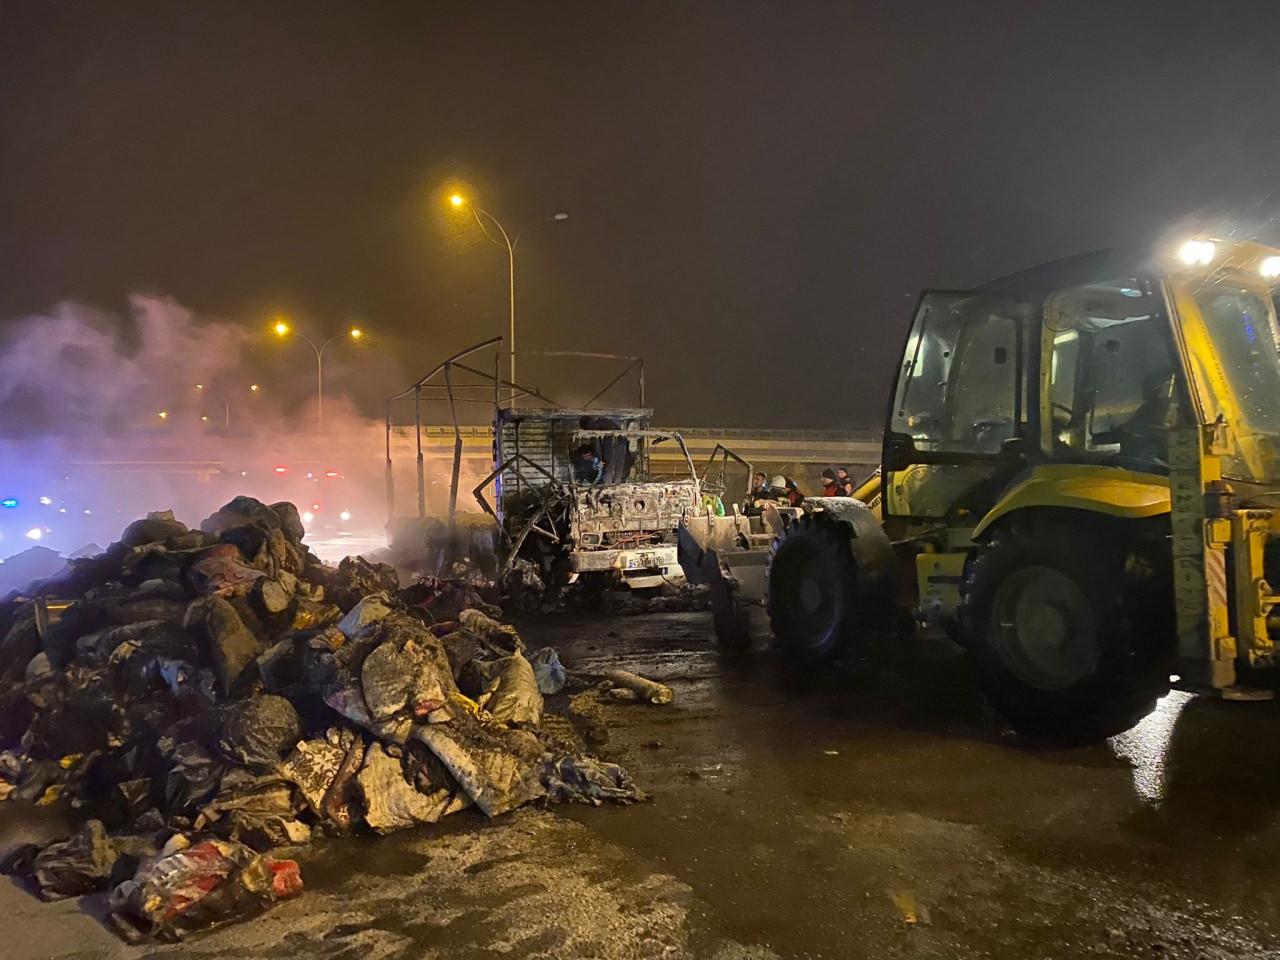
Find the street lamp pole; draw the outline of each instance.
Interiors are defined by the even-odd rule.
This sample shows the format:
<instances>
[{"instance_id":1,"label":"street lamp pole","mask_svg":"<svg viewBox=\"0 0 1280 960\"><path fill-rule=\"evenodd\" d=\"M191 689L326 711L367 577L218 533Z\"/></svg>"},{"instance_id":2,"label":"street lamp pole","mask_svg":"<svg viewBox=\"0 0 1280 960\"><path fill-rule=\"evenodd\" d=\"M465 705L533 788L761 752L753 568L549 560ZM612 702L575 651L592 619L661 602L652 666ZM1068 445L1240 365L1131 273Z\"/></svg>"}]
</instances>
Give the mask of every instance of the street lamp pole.
<instances>
[{"instance_id":1,"label":"street lamp pole","mask_svg":"<svg viewBox=\"0 0 1280 960\"><path fill-rule=\"evenodd\" d=\"M331 337L319 346L309 337L298 331L297 336L311 346L316 355L317 365L317 430L323 430L323 354L326 347L341 335Z\"/></svg>"},{"instance_id":2,"label":"street lamp pole","mask_svg":"<svg viewBox=\"0 0 1280 960\"><path fill-rule=\"evenodd\" d=\"M471 209L478 225L483 233L493 242L498 243L481 220L481 216L487 217L497 229L501 236L508 253L509 275L509 378L513 385L516 380L516 333L515 268L515 248L519 238L518 234L513 241L498 219L486 210L473 205ZM512 397L514 397L514 387L512 387Z\"/></svg>"},{"instance_id":3,"label":"street lamp pole","mask_svg":"<svg viewBox=\"0 0 1280 960\"><path fill-rule=\"evenodd\" d=\"M319 345L307 335L299 331L292 330L288 324L281 320L275 324L273 329L277 335L283 337L292 332L309 345L315 353L317 362L317 427L318 431L323 429L323 355L328 346L337 340L349 337L354 340L358 340L364 335L359 327L353 327L345 334L336 334L329 338Z\"/></svg>"},{"instance_id":4,"label":"street lamp pole","mask_svg":"<svg viewBox=\"0 0 1280 960\"><path fill-rule=\"evenodd\" d=\"M229 432L230 426L230 407L229 400L225 395L215 398L224 403L224 430ZM203 393L205 389L204 383L196 383L195 389Z\"/></svg>"},{"instance_id":5,"label":"street lamp pole","mask_svg":"<svg viewBox=\"0 0 1280 960\"><path fill-rule=\"evenodd\" d=\"M511 396L513 401L516 393L514 385L517 373L516 360L516 308L515 285L515 251L521 234L512 237L498 219L488 211L473 204L469 204L464 196L455 193L450 198L450 202L456 209L468 204L479 227L486 237L498 246L505 246L508 253L509 305L509 379L513 385L511 389ZM483 216L496 228L502 239L500 243L486 226ZM562 221L568 219L568 213L557 212L547 220Z\"/></svg>"}]
</instances>

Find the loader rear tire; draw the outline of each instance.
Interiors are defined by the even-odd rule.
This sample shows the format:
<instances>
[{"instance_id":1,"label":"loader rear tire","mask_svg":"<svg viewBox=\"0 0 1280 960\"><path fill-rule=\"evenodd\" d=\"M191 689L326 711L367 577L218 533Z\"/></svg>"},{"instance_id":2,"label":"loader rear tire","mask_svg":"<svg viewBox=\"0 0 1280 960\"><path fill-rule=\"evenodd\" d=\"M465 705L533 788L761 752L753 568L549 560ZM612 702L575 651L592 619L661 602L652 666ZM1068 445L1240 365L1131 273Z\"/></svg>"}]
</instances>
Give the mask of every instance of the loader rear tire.
<instances>
[{"instance_id":1,"label":"loader rear tire","mask_svg":"<svg viewBox=\"0 0 1280 960\"><path fill-rule=\"evenodd\" d=\"M773 544L767 575L768 590L766 604L777 648L791 659L802 664L811 664L826 658L848 644L851 636L851 613L856 604L857 571L850 545L850 532L846 526L821 514L808 514L793 522Z\"/></svg>"},{"instance_id":2,"label":"loader rear tire","mask_svg":"<svg viewBox=\"0 0 1280 960\"><path fill-rule=\"evenodd\" d=\"M1159 522L1125 523L1071 511L1036 511L1013 517L976 550L966 569L961 616L962 635L978 682L992 706L1021 733L1074 743L1096 741L1129 728L1169 689L1169 672L1175 637L1169 552Z\"/></svg>"}]
</instances>

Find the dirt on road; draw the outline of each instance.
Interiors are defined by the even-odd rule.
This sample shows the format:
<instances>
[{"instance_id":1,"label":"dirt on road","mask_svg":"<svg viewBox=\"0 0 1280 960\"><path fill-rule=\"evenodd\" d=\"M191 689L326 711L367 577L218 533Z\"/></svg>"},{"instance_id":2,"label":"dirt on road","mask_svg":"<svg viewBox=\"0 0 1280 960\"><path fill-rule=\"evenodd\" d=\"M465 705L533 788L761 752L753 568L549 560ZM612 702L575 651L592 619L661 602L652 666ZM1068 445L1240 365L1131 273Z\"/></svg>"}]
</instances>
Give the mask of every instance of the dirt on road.
<instances>
[{"instance_id":1,"label":"dirt on road","mask_svg":"<svg viewBox=\"0 0 1280 960\"><path fill-rule=\"evenodd\" d=\"M252 923L217 931L176 947L129 948L98 924L94 902L45 904L11 883L0 885L10 956L100 958L151 956L346 958L637 957L908 957L1077 958L1083 955L1191 958L1280 957L1278 881L1280 877L1280 708L1266 704L1226 704L1171 694L1137 728L1096 747L1054 751L1019 742L982 706L956 650L943 641L908 641L874 666L798 681L762 652L725 661L716 654L707 613L609 618L567 614L519 624L531 647L553 644L570 670L596 675L618 666L661 681L676 691L671 706L601 701L598 709L610 733L602 752L627 765L653 801L623 809L529 809L488 823L467 812L448 823L387 837L317 843L304 860L307 892ZM0 847L40 826L7 805L0 812Z\"/></svg>"}]
</instances>

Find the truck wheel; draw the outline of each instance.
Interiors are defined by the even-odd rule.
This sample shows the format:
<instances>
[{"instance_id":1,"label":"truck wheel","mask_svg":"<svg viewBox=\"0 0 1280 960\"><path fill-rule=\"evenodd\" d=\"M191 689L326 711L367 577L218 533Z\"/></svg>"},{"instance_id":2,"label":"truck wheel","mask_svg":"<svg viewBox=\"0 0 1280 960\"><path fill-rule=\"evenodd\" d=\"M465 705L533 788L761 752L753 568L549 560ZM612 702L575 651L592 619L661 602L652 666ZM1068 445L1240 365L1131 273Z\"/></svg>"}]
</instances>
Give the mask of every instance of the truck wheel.
<instances>
[{"instance_id":1,"label":"truck wheel","mask_svg":"<svg viewBox=\"0 0 1280 960\"><path fill-rule=\"evenodd\" d=\"M846 527L820 514L808 514L793 522L773 544L767 574L767 608L777 646L788 655L801 662L813 662L828 656L848 639L850 611L854 603L857 575Z\"/></svg>"},{"instance_id":2,"label":"truck wheel","mask_svg":"<svg viewBox=\"0 0 1280 960\"><path fill-rule=\"evenodd\" d=\"M1169 661L1175 642L1171 575L1166 561L1170 551L1156 523L1129 525L1085 515L1065 516L1040 512L1014 518L974 552L963 581L962 633L979 683L990 702L1019 732L1077 742L1100 739L1128 728L1153 708L1157 698L1168 691Z\"/></svg>"}]
</instances>

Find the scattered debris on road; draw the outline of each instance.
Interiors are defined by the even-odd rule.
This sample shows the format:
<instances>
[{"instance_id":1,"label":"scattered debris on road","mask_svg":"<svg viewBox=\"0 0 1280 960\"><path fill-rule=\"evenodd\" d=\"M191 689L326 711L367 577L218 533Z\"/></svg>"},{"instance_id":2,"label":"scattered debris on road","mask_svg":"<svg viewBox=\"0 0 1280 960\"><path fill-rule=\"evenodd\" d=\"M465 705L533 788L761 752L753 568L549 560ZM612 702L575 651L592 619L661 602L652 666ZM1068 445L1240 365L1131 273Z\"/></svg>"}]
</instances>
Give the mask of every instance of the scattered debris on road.
<instances>
[{"instance_id":1,"label":"scattered debris on road","mask_svg":"<svg viewBox=\"0 0 1280 960\"><path fill-rule=\"evenodd\" d=\"M609 687L608 693L615 699L626 700L642 699L654 705L667 705L673 702L674 694L670 687L621 669L609 670L605 675L605 682Z\"/></svg>"},{"instance_id":2,"label":"scattered debris on road","mask_svg":"<svg viewBox=\"0 0 1280 960\"><path fill-rule=\"evenodd\" d=\"M927 926L930 922L929 910L919 903L914 891L909 889L891 889L886 891L887 896L898 910L905 926Z\"/></svg>"},{"instance_id":3,"label":"scattered debris on road","mask_svg":"<svg viewBox=\"0 0 1280 960\"><path fill-rule=\"evenodd\" d=\"M526 656L522 639L470 582L428 579L401 590L394 568L355 556L332 568L309 553L296 507L238 496L192 531L164 511L135 522L101 555L71 561L64 572L0 603L0 746L0 798L66 807L82 820L78 830L60 843L14 848L2 861L7 871L24 877L46 900L109 891L111 926L126 939L180 939L188 932L255 914L303 889L298 863L273 852L360 829L384 833L436 820L470 806L493 817L529 802L629 802L644 797L623 768L583 755L581 743L543 728L544 698L563 690L569 677L550 647ZM670 702L670 690L635 676L651 702Z\"/></svg>"}]
</instances>

